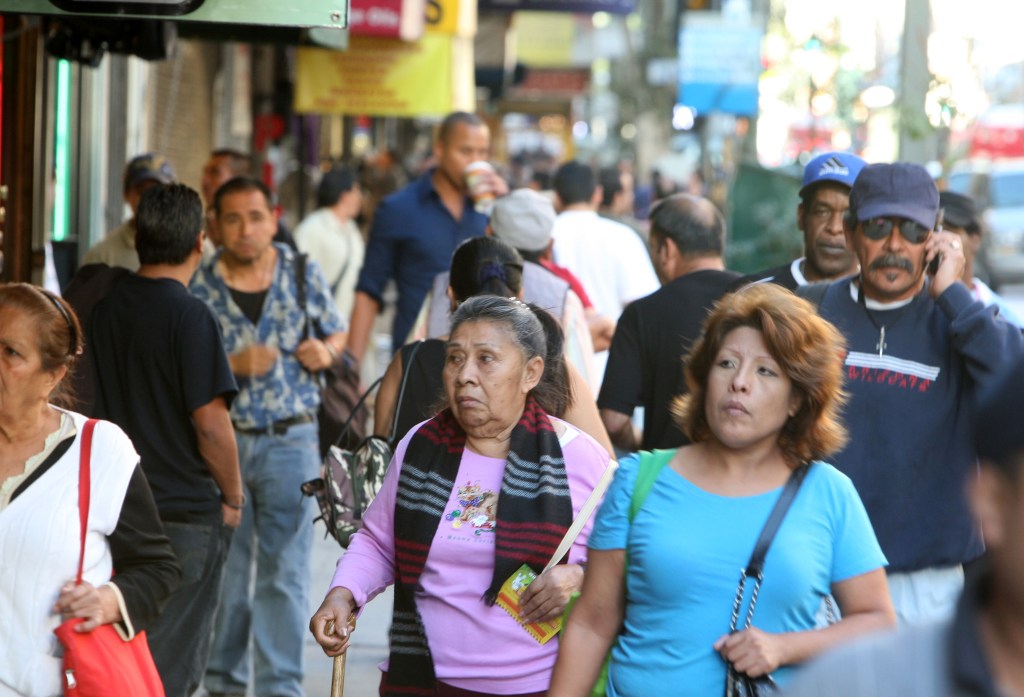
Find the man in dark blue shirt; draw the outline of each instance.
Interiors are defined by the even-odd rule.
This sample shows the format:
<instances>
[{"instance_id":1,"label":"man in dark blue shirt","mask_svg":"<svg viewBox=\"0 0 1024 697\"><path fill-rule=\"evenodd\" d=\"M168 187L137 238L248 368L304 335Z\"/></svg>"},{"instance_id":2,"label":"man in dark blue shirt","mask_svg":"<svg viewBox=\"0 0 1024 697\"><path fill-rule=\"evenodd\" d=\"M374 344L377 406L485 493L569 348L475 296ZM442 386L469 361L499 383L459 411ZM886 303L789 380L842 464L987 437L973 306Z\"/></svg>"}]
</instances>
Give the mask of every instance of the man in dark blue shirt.
<instances>
[{"instance_id":1,"label":"man in dark blue shirt","mask_svg":"<svg viewBox=\"0 0 1024 697\"><path fill-rule=\"evenodd\" d=\"M465 169L471 163L487 159L490 153L490 135L487 126L477 116L463 112L456 112L446 117L440 126L434 148L435 167L417 180L383 200L375 214L356 291L347 350L358 360L363 358L369 340L374 318L381 308L384 288L394 278L398 288L398 299L392 333L393 349L403 344L430 289L433 278L448 267L455 247L468 238L483 235L489 218L475 209L466 184ZM480 186L498 196L507 193L507 183L491 172Z\"/></svg>"},{"instance_id":2,"label":"man in dark blue shirt","mask_svg":"<svg viewBox=\"0 0 1024 697\"><path fill-rule=\"evenodd\" d=\"M850 440L832 459L837 468L851 479L860 494L886 558L889 587L899 621L909 624L949 619L963 584L962 566L983 552L981 537L964 492L964 482L976 473L977 452L974 441L972 399L998 386L1009 368L1024 361L1024 343L1020 330L996 317L994 312L973 298L961 279L965 262L961 238L937 225L941 199L933 181L923 166L905 163L865 165L852 186L844 225L847 243L859 262L859 275L830 283L820 299L819 312L845 335L849 347L844 359L849 404L844 414Z\"/></svg>"},{"instance_id":3,"label":"man in dark blue shirt","mask_svg":"<svg viewBox=\"0 0 1024 697\"><path fill-rule=\"evenodd\" d=\"M1024 647L1018 639L1024 631L1024 591L1020 571L1024 564L1024 545L1020 545L1020 532L1024 527L1024 440L1019 417L1020 394L1024 388L1024 367L1020 364L1002 381L991 398L980 399L975 421L975 439L982 464L967 477L971 507L986 546L986 559L969 571L967 582L952 620L901 628L896 632L880 632L831 651L801 670L784 693L789 697L862 697L994 697L1024 694Z\"/></svg>"}]
</instances>

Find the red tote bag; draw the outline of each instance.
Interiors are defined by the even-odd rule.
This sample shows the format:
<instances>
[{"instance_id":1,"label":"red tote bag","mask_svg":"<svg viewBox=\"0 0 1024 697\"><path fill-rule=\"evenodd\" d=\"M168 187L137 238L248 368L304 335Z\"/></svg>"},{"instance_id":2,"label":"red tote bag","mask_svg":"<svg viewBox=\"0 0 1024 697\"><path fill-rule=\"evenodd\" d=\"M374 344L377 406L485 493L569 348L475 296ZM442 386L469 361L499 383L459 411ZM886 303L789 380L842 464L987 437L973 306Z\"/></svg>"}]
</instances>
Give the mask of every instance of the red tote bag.
<instances>
[{"instance_id":1,"label":"red tote bag","mask_svg":"<svg viewBox=\"0 0 1024 697\"><path fill-rule=\"evenodd\" d=\"M131 641L124 641L111 624L105 624L87 633L76 632L74 628L83 622L83 618L72 618L63 623L54 631L64 648L63 664L64 692L65 697L165 697L163 685L152 658L144 632L137 633ZM90 418L84 425L81 444L79 486L79 496L81 548L76 583L81 585L90 497L90 464L92 436L96 421Z\"/></svg>"}]
</instances>

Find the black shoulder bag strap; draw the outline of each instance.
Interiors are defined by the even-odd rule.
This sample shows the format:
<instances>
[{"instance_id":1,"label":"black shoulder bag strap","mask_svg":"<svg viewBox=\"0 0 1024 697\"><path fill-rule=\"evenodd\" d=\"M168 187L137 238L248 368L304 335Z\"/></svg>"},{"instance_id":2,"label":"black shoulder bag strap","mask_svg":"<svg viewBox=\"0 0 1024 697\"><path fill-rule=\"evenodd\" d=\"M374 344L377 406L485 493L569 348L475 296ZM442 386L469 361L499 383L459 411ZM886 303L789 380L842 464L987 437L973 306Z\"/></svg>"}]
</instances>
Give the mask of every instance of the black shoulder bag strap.
<instances>
[{"instance_id":1,"label":"black shoulder bag strap","mask_svg":"<svg viewBox=\"0 0 1024 697\"><path fill-rule=\"evenodd\" d=\"M310 338L310 323L306 301L306 274L307 258L304 253L297 253L295 257L294 267L296 286L296 295L297 303L303 314L303 335L304 339Z\"/></svg>"},{"instance_id":2,"label":"black shoulder bag strap","mask_svg":"<svg viewBox=\"0 0 1024 697\"><path fill-rule=\"evenodd\" d=\"M388 439L388 442L394 450L396 443L396 439L400 413L411 369L416 355L423 342L422 340L415 342L409 354L407 361L403 361L403 374L392 420L391 432Z\"/></svg>"},{"instance_id":3,"label":"black shoulder bag strap","mask_svg":"<svg viewBox=\"0 0 1024 697\"><path fill-rule=\"evenodd\" d=\"M365 402L374 389L378 387L383 380L383 375L374 381L361 395L351 411L333 445L340 448L350 428L352 422L355 416L363 406Z\"/></svg>"},{"instance_id":4,"label":"black shoulder bag strap","mask_svg":"<svg viewBox=\"0 0 1024 697\"><path fill-rule=\"evenodd\" d=\"M737 631L739 615L747 578L754 578L754 587L743 630L751 625L763 576L763 569L766 556L777 532L800 488L810 467L805 463L793 471L768 518L757 541L747 566L742 570L736 596L734 600L730 629L730 633Z\"/></svg>"},{"instance_id":5,"label":"black shoulder bag strap","mask_svg":"<svg viewBox=\"0 0 1024 697\"><path fill-rule=\"evenodd\" d=\"M333 282L329 284L332 299L336 294L345 276L351 262L352 250L351 251L352 243L351 238L347 235L345 235L346 246L345 255L345 260L340 271Z\"/></svg>"}]
</instances>

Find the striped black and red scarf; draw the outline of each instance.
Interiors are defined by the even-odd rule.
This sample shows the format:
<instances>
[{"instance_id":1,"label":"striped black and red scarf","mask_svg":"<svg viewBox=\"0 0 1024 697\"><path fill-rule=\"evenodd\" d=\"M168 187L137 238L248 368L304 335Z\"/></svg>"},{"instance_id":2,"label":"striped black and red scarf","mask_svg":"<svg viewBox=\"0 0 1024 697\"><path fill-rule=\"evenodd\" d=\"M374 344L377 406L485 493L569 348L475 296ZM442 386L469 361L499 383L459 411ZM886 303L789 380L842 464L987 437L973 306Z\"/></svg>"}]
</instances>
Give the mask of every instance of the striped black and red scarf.
<instances>
[{"instance_id":1,"label":"striped black and red scarf","mask_svg":"<svg viewBox=\"0 0 1024 697\"><path fill-rule=\"evenodd\" d=\"M435 694L435 672L415 594L432 542L455 483L467 437L448 408L421 427L411 439L402 466L397 493L395 516L395 555L396 575L388 673L382 694L388 697ZM572 522L572 507L564 459L557 435L547 415L531 396L512 434L497 507L495 564L490 586L482 593L481 602L493 605L502 583L526 562L539 574L551 557Z\"/></svg>"}]
</instances>

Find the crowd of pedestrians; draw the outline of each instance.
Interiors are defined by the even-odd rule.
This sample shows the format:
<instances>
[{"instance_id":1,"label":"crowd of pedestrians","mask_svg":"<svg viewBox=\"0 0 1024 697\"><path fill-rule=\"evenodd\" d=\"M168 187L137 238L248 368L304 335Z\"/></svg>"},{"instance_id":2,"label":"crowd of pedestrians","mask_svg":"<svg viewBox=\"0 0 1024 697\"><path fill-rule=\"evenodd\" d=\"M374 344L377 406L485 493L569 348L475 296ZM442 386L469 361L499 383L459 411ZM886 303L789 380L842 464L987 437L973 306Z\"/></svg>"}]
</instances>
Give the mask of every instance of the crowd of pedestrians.
<instances>
[{"instance_id":1,"label":"crowd of pedestrians","mask_svg":"<svg viewBox=\"0 0 1024 697\"><path fill-rule=\"evenodd\" d=\"M1023 695L1020 471L1024 450L1014 408L1024 387L1024 335L1006 303L974 275L974 257L985 233L974 201L939 189L923 167L906 163L867 163L851 153L827 152L808 161L795 207L805 254L781 266L744 276L727 269L728 227L719 207L697 193L670 193L651 202L646 220L635 219L632 172L571 161L518 190L490 165L491 133L479 117L458 111L440 123L427 170L380 201L366 230L362 170L335 164L319 180L317 209L289 233L246 153L217 149L203 168L202 195L182 184L160 154L140 154L124 168L124 195L133 216L92 249L64 298L26 284L0 285L0 666L0 695L52 696L61 692L60 648L52 632L63 620L80 619L79 632L110 624L128 641L144 630L167 697L302 697L306 627L331 657L346 652L361 607L390 585L396 592L380 695L584 697L600 682L607 695L722 695L737 681L756 681L795 695ZM320 467L317 415L325 372L341 358L355 365L365 358L390 283L397 286L390 361L375 401L374 428L395 450L383 484L331 579L310 578L313 511L299 489ZM93 498L85 530L82 583L78 584L80 466L91 453ZM310 620L309 599L326 587L324 602Z\"/></svg>"}]
</instances>

